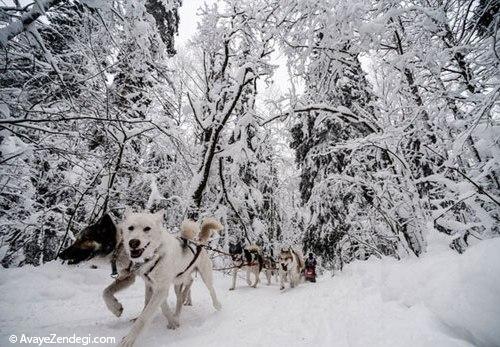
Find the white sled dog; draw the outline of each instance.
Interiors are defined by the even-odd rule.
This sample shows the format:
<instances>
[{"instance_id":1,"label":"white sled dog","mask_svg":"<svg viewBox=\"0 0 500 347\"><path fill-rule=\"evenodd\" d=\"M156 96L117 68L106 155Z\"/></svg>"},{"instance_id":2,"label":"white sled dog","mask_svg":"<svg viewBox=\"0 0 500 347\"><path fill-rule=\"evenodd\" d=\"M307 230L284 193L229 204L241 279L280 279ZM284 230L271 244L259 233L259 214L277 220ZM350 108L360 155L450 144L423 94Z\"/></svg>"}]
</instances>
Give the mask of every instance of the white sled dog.
<instances>
[{"instance_id":1,"label":"white sled dog","mask_svg":"<svg viewBox=\"0 0 500 347\"><path fill-rule=\"evenodd\" d=\"M281 250L279 257L280 290L285 290L285 282L288 277L290 283L290 287L292 288L299 284L301 276L305 267L304 262L303 256L301 252L293 249L292 247L286 247Z\"/></svg>"},{"instance_id":2,"label":"white sled dog","mask_svg":"<svg viewBox=\"0 0 500 347\"><path fill-rule=\"evenodd\" d=\"M121 346L126 347L133 346L137 338L146 325L150 322L157 309L161 306L162 311L168 321L167 328L174 329L179 327L179 317L183 302L192 282L191 272L197 270L208 289L215 309L219 310L221 307L213 287L212 268L212 263L206 251L202 246L210 238L213 233L222 229L222 225L216 220L211 218L205 219L201 225L201 230L195 222L185 220L181 226L181 237L178 238L162 230L163 210L154 214L126 212L124 219L120 225L123 237L125 251L131 262L131 271L145 280L147 288L144 309L134 323L129 333L122 339ZM167 301L168 291L173 285L177 296L175 312L171 311ZM107 301L108 308L113 312L120 303L116 300ZM195 250L192 244L196 245Z\"/></svg>"}]
</instances>

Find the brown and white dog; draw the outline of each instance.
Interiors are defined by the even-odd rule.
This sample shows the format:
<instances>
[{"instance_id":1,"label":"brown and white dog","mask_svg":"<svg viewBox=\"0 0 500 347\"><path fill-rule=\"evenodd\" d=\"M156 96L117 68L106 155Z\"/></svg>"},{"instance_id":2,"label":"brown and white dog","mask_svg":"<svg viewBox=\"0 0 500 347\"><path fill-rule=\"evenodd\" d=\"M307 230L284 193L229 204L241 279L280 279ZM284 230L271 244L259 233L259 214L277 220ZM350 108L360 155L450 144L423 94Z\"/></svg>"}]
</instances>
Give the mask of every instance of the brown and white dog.
<instances>
[{"instance_id":1,"label":"brown and white dog","mask_svg":"<svg viewBox=\"0 0 500 347\"><path fill-rule=\"evenodd\" d=\"M263 266L263 259L260 253L260 248L256 245L251 245L243 247L240 240L236 243L229 243L229 253L231 256L233 264L233 274L232 285L228 290L234 290L236 285L237 274L240 269L246 270L246 279L249 286L256 288L260 280L259 276ZM254 284L251 283L250 274L253 273L255 278Z\"/></svg>"},{"instance_id":2,"label":"brown and white dog","mask_svg":"<svg viewBox=\"0 0 500 347\"><path fill-rule=\"evenodd\" d=\"M301 252L290 247L282 248L279 257L280 288L281 290L285 290L285 282L288 277L290 283L290 287L293 288L300 283L301 276L305 267L303 256Z\"/></svg>"},{"instance_id":3,"label":"brown and white dog","mask_svg":"<svg viewBox=\"0 0 500 347\"><path fill-rule=\"evenodd\" d=\"M197 270L208 289L215 309L219 310L221 307L213 287L212 268L212 263L205 249L201 246L206 243L213 232L222 230L222 225L214 219L210 218L203 221L200 229L194 221L184 221L181 226L181 238L176 237L164 231L162 226L163 216L163 211L154 214L126 212L120 227L122 234L125 251L130 261L130 271L144 279L147 287L145 298L145 307L134 323L131 330L122 340L121 346L126 347L133 346L140 333L151 320L160 306L168 321L168 328L173 329L179 327L179 317L186 294L192 282L191 272ZM114 296L103 295L111 312L122 313L121 305ZM173 286L177 296L175 312L171 311L167 301L168 291ZM128 286L127 278L123 279L119 277L116 281L121 289ZM196 251L189 248L189 244L196 245Z\"/></svg>"}]
</instances>

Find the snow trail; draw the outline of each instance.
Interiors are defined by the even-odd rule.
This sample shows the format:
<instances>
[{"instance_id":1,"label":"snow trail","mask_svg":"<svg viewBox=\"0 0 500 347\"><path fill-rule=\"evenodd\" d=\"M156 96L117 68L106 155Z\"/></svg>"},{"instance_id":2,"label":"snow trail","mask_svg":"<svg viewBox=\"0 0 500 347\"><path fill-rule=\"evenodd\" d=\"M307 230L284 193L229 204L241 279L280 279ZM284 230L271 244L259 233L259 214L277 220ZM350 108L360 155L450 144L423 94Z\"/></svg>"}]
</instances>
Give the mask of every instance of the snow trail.
<instances>
[{"instance_id":1,"label":"snow trail","mask_svg":"<svg viewBox=\"0 0 500 347\"><path fill-rule=\"evenodd\" d=\"M400 262L391 259L371 260L348 265L343 272L332 278L328 275L321 277L316 284L304 283L295 288L280 292L277 282L267 287L263 276L263 285L256 289L246 286L245 280L239 279L235 291L229 292L230 276L216 274L216 289L223 306L222 311L216 312L211 306L209 294L198 277L193 287L193 306L184 308L181 318L181 327L174 331L166 329L166 321L160 310L137 342L141 346L308 346L500 346L500 239L483 241L460 256L444 248L433 250L420 259L407 259ZM123 316L117 319L107 310L101 297L102 289L111 282L108 265L92 270L88 264L77 267L71 267L53 262L37 268L6 269L0 272L0 346L9 346L8 337L12 334L19 334L46 336L52 333L62 336L115 336L117 344L131 327L130 319L138 315L143 306L143 283L139 278L132 287L117 295L125 307Z\"/></svg>"}]
</instances>

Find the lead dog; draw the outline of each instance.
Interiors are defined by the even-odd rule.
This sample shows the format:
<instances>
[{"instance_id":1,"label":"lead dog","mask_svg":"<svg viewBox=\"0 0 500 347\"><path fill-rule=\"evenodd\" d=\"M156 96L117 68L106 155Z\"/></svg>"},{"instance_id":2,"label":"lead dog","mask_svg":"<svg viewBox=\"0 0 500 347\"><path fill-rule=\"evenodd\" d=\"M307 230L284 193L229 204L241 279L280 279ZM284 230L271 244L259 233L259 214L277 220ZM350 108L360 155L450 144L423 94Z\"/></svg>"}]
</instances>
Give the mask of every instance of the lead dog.
<instances>
[{"instance_id":1,"label":"lead dog","mask_svg":"<svg viewBox=\"0 0 500 347\"><path fill-rule=\"evenodd\" d=\"M305 267L303 257L301 252L293 249L292 247L286 247L281 250L279 257L280 288L281 290L285 290L285 281L288 277L290 283L290 287L293 288L299 284L301 275Z\"/></svg>"},{"instance_id":2,"label":"lead dog","mask_svg":"<svg viewBox=\"0 0 500 347\"><path fill-rule=\"evenodd\" d=\"M63 260L67 260L70 265L76 264L98 257L105 257L112 263L112 276L118 275L117 279L103 291L105 302L112 301L114 293L131 285L135 282L136 275L128 269L130 262L123 246L121 233L117 228L110 215L105 213L97 222L86 227L80 232L74 242L59 254L59 258ZM120 306L111 312L119 317L124 309Z\"/></svg>"},{"instance_id":3,"label":"lead dog","mask_svg":"<svg viewBox=\"0 0 500 347\"><path fill-rule=\"evenodd\" d=\"M240 241L234 244L229 242L229 253L231 256L233 263L233 276L232 285L228 290L234 290L236 285L237 273L240 269L246 270L247 274L246 275L247 284L255 289L260 281L259 275L263 267L263 259L260 253L260 248L255 245L250 245L244 248L242 246ZM252 285L250 277L250 273L253 273L255 277L255 281L253 285Z\"/></svg>"},{"instance_id":4,"label":"lead dog","mask_svg":"<svg viewBox=\"0 0 500 347\"><path fill-rule=\"evenodd\" d=\"M130 332L122 339L121 346L126 347L133 346L137 338L144 328L151 320L156 311L160 306L168 321L168 328L173 329L179 327L179 317L186 292L192 282L191 272L197 270L208 289L215 309L219 310L221 307L213 287L212 264L205 249L202 247L214 232L222 229L222 225L214 219L207 219L203 221L200 229L194 221L184 221L181 226L181 239L162 231L163 210L155 214L126 212L124 219L120 226L122 233L124 249L131 263L130 271L143 278L148 289L145 296L145 307L134 323ZM171 311L167 301L168 291L173 286L177 296L175 312ZM111 312L120 310L121 304L115 299L106 302ZM189 247L189 243L196 244L196 251L192 251Z\"/></svg>"},{"instance_id":5,"label":"lead dog","mask_svg":"<svg viewBox=\"0 0 500 347\"><path fill-rule=\"evenodd\" d=\"M105 213L97 222L86 227L80 232L74 242L60 253L59 258L66 261L72 265L98 257L106 257L113 265L113 273L118 275L115 281L104 290L103 295L105 301L113 314L119 317L123 311L121 304L108 305L108 303L117 301L113 294L128 287L134 283L137 275L129 269L130 261L126 253L123 245L121 233L117 228L110 215ZM191 298L190 291L187 291L185 305L191 305ZM148 289L146 284L146 293L145 297L148 297Z\"/></svg>"}]
</instances>

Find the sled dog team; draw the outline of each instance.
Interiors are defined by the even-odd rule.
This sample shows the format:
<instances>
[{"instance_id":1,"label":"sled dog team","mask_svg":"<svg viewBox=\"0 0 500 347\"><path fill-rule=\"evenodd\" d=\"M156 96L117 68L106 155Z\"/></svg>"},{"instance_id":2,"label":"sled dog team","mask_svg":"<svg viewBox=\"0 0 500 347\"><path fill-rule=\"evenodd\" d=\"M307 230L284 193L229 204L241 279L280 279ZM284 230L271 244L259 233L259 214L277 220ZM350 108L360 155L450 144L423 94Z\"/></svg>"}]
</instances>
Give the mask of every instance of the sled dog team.
<instances>
[{"instance_id":1,"label":"sled dog team","mask_svg":"<svg viewBox=\"0 0 500 347\"><path fill-rule=\"evenodd\" d=\"M244 248L239 241L237 244L229 243L229 251L233 264L233 274L231 290L235 290L238 270L246 270L246 279L249 286L256 288L260 280L260 272L264 269L267 280L267 285L271 284L272 277L279 274L281 290L285 289L285 282L289 279L290 287L294 287L300 282L301 276L305 267L304 260L301 252L290 247L282 248L278 258L277 264L271 256L262 257L259 246L254 245L250 245ZM250 274L254 274L255 281L252 285L251 281Z\"/></svg>"},{"instance_id":2,"label":"sled dog team","mask_svg":"<svg viewBox=\"0 0 500 347\"><path fill-rule=\"evenodd\" d=\"M112 254L112 266L117 275L113 283L104 290L103 295L106 306L115 316L120 317L123 311L123 305L115 298L116 293L132 285L138 276L145 281L145 297L143 310L135 320L130 331L122 340L120 346L133 346L140 333L151 320L159 307L166 318L170 329L176 329L179 325L179 318L183 305L191 305L190 287L193 282L193 273L198 272L211 297L213 307L217 310L221 309L213 284L212 264L205 247L212 235L224 229L218 220L211 218L204 219L201 224L188 220L182 222L178 236L163 231L163 211L152 214L134 212L126 210L122 221L117 227L107 213L96 223L83 230L74 243L60 254L61 259L68 260L70 264L75 264L98 255L102 256ZM280 289L284 289L287 279L292 288L298 284L304 267L304 260L300 252L290 247L282 248L276 263L272 257L263 257L258 246L254 245L243 247L241 242L229 243L229 253L231 257L233 274L231 290L235 289L238 270L244 270L247 274L247 283L255 288L259 282L260 272L264 270L269 285L273 276L280 276ZM173 311L169 306L167 299L171 286L176 296L175 305ZM255 280L251 283L250 274L254 274Z\"/></svg>"}]
</instances>

